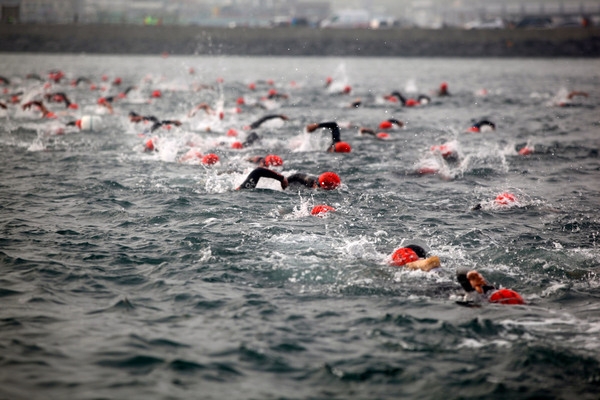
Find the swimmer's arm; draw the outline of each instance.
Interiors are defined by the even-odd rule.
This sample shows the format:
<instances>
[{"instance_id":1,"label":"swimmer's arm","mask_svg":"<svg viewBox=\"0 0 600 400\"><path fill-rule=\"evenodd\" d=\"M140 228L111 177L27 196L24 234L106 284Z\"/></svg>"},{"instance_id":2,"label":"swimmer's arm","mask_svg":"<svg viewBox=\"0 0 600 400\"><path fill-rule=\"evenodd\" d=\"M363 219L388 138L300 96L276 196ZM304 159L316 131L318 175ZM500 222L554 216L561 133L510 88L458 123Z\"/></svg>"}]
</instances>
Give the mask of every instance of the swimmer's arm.
<instances>
[{"instance_id":1,"label":"swimmer's arm","mask_svg":"<svg viewBox=\"0 0 600 400\"><path fill-rule=\"evenodd\" d=\"M405 264L404 267L413 270L421 270L427 272L433 269L441 266L440 260L438 256L433 256L428 258L419 260Z\"/></svg>"},{"instance_id":2,"label":"swimmer's arm","mask_svg":"<svg viewBox=\"0 0 600 400\"><path fill-rule=\"evenodd\" d=\"M250 189L256 187L260 178L269 178L277 180L281 183L282 190L288 186L288 182L286 178L282 175L275 171L262 167L258 167L251 172L246 179L236 190L245 189Z\"/></svg>"}]
</instances>

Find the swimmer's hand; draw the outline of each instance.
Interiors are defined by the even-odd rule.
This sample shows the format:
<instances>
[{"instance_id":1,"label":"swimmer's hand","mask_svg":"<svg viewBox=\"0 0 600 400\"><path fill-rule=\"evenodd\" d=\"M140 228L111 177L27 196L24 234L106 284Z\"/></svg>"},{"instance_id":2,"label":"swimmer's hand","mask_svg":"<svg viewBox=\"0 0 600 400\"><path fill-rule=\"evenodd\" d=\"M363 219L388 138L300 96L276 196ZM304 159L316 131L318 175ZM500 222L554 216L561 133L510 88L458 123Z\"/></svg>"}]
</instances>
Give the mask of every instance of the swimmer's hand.
<instances>
[{"instance_id":1,"label":"swimmer's hand","mask_svg":"<svg viewBox=\"0 0 600 400\"><path fill-rule=\"evenodd\" d=\"M281 179L281 184L282 190L285 190L288 186L289 184L287 178L284 177L282 181Z\"/></svg>"},{"instance_id":2,"label":"swimmer's hand","mask_svg":"<svg viewBox=\"0 0 600 400\"><path fill-rule=\"evenodd\" d=\"M309 132L313 132L318 128L319 124L317 123L312 123L306 126L306 130Z\"/></svg>"}]
</instances>

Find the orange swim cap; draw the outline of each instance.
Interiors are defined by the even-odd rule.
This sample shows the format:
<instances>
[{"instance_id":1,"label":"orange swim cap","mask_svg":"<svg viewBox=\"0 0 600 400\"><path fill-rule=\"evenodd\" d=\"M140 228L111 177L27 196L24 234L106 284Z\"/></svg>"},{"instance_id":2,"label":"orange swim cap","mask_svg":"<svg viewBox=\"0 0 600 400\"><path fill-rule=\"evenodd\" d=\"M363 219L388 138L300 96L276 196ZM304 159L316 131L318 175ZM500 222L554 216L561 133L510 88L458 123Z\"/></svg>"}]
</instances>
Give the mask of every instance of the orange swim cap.
<instances>
[{"instance_id":1,"label":"orange swim cap","mask_svg":"<svg viewBox=\"0 0 600 400\"><path fill-rule=\"evenodd\" d=\"M346 142L337 142L334 147L335 151L335 152L342 153L350 153L351 151L351 146Z\"/></svg>"},{"instance_id":2,"label":"orange swim cap","mask_svg":"<svg viewBox=\"0 0 600 400\"><path fill-rule=\"evenodd\" d=\"M332 172L325 172L319 176L318 181L320 187L326 190L332 190L336 188L341 184L341 180L340 178L336 173Z\"/></svg>"},{"instance_id":3,"label":"orange swim cap","mask_svg":"<svg viewBox=\"0 0 600 400\"><path fill-rule=\"evenodd\" d=\"M398 248L392 255L392 259L391 264L395 266L402 266L410 262L417 261L419 258L415 251L409 248Z\"/></svg>"},{"instance_id":4,"label":"orange swim cap","mask_svg":"<svg viewBox=\"0 0 600 400\"><path fill-rule=\"evenodd\" d=\"M495 199L495 203L501 205L508 205L513 204L517 202L517 198L514 194L507 192L506 192L499 194Z\"/></svg>"},{"instance_id":5,"label":"orange swim cap","mask_svg":"<svg viewBox=\"0 0 600 400\"><path fill-rule=\"evenodd\" d=\"M279 166L283 165L283 161L279 156L270 154L270 155L265 156L264 161L263 161L265 166Z\"/></svg>"},{"instance_id":6,"label":"orange swim cap","mask_svg":"<svg viewBox=\"0 0 600 400\"><path fill-rule=\"evenodd\" d=\"M218 161L219 163L219 158L216 154L212 153L208 153L210 154L206 154L202 159L202 163L206 165L212 165L217 163Z\"/></svg>"},{"instance_id":7,"label":"orange swim cap","mask_svg":"<svg viewBox=\"0 0 600 400\"><path fill-rule=\"evenodd\" d=\"M494 292L493 292L489 299L490 302L494 303L516 305L520 305L525 304L524 299L516 292L512 290L508 289L500 289Z\"/></svg>"},{"instance_id":8,"label":"orange swim cap","mask_svg":"<svg viewBox=\"0 0 600 400\"><path fill-rule=\"evenodd\" d=\"M336 211L335 208L332 207L328 205L322 204L313 207L311 211L311 215L319 216L321 214L325 214L328 212L333 211L331 212Z\"/></svg>"}]
</instances>

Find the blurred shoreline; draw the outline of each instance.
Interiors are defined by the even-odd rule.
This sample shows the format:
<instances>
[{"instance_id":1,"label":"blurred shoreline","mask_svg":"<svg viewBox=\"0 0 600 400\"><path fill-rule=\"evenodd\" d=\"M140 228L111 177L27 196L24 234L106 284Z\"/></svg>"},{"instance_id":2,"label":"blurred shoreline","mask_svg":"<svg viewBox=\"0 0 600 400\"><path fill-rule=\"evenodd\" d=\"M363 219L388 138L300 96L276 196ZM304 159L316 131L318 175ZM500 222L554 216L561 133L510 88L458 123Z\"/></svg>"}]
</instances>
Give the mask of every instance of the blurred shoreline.
<instances>
[{"instance_id":1,"label":"blurred shoreline","mask_svg":"<svg viewBox=\"0 0 600 400\"><path fill-rule=\"evenodd\" d=\"M253 56L354 56L377 57L582 57L591 58L600 56L600 27L541 29L489 29L469 30L450 28L436 30L432 29L319 29L299 27L256 28L226 28L187 26L89 25L24 25L0 25L0 52L123 54L222 55Z\"/></svg>"}]
</instances>

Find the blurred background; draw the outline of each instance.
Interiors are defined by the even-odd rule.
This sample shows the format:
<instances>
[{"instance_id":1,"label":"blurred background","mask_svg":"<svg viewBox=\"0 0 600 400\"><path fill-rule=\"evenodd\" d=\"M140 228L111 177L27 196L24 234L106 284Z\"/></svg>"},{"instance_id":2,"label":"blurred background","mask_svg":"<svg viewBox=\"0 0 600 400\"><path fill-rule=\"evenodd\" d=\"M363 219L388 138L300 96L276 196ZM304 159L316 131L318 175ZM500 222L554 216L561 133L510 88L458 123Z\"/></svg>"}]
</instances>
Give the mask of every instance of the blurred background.
<instances>
[{"instance_id":1,"label":"blurred background","mask_svg":"<svg viewBox=\"0 0 600 400\"><path fill-rule=\"evenodd\" d=\"M364 0L152 0L0 0L1 24L109 24L202 26L225 27L294 27L301 26L319 28L359 28L382 29L397 27L414 27L436 29L451 27L470 29L537 28L587 27L600 24L600 0L567 1L549 0Z\"/></svg>"}]
</instances>

